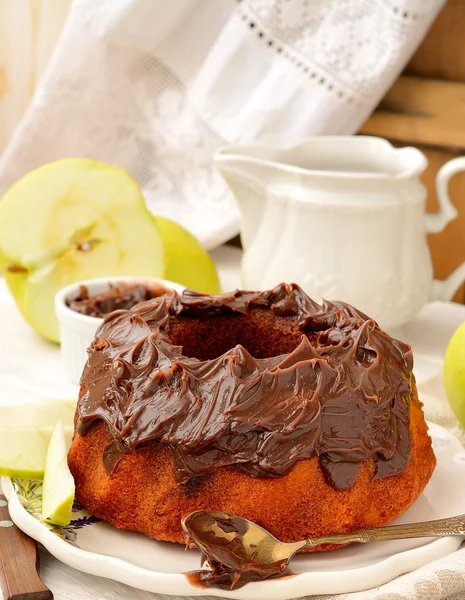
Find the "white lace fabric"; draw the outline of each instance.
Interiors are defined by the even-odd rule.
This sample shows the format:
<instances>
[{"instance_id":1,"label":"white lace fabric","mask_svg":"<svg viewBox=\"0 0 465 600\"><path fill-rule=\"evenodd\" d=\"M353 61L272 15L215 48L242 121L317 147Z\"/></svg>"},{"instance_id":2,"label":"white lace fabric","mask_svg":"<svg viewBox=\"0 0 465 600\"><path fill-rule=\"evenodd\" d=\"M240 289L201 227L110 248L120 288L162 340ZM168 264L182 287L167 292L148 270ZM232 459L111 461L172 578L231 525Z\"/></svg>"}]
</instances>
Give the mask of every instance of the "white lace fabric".
<instances>
[{"instance_id":1,"label":"white lace fabric","mask_svg":"<svg viewBox=\"0 0 465 600\"><path fill-rule=\"evenodd\" d=\"M0 193L28 171L46 162L67 156L85 156L123 166L138 180L152 211L178 221L198 236L208 249L220 244L239 232L239 212L232 196L211 162L217 148L232 142L257 142L287 145L311 134L354 134L400 72L433 20L445 0L168 0L73 0L67 21L51 61L28 110L0 159Z\"/></svg>"}]
</instances>

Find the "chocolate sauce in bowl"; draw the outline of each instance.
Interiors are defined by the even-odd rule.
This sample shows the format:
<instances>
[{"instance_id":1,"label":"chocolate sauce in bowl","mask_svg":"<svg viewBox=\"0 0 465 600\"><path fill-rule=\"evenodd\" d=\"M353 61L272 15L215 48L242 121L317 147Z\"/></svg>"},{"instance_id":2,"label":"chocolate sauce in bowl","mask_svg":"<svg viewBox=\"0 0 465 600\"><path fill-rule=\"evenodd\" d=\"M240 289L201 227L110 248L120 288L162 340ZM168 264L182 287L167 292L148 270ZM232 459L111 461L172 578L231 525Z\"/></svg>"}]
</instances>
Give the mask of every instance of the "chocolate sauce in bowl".
<instances>
[{"instance_id":1,"label":"chocolate sauce in bowl","mask_svg":"<svg viewBox=\"0 0 465 600\"><path fill-rule=\"evenodd\" d=\"M148 284L122 283L110 284L106 291L94 294L90 294L87 286L81 284L79 295L71 300L66 299L66 305L72 310L78 313L94 317L103 318L115 310L129 310L138 303L146 301L155 298L164 294L168 291L165 287L159 284Z\"/></svg>"}]
</instances>

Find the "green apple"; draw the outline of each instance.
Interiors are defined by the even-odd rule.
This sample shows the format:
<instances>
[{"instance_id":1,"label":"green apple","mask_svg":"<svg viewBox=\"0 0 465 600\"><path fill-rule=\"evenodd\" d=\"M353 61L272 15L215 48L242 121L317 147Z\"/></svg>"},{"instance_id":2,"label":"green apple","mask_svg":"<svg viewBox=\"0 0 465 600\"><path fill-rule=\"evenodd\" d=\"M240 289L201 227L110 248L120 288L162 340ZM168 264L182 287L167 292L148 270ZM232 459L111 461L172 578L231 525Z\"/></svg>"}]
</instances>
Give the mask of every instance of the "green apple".
<instances>
[{"instance_id":1,"label":"green apple","mask_svg":"<svg viewBox=\"0 0 465 600\"><path fill-rule=\"evenodd\" d=\"M216 294L220 293L220 285L217 271L214 262L196 238L189 232L177 223L165 218L156 216L155 221L159 232L162 238L165 250L164 279L173 281L202 293Z\"/></svg>"},{"instance_id":2,"label":"green apple","mask_svg":"<svg viewBox=\"0 0 465 600\"><path fill-rule=\"evenodd\" d=\"M443 373L444 385L448 401L453 411L461 426L465 428L465 323L464 321L455 332L449 342L444 359L444 369Z\"/></svg>"},{"instance_id":3,"label":"green apple","mask_svg":"<svg viewBox=\"0 0 465 600\"><path fill-rule=\"evenodd\" d=\"M18 429L47 427L52 429L58 420L61 420L66 427L73 428L74 417L77 401L73 400L51 399L45 398L36 392L25 389L18 393L16 386L10 386L2 381L2 398L14 397L16 400L27 394L28 403L0 406L0 428Z\"/></svg>"},{"instance_id":4,"label":"green apple","mask_svg":"<svg viewBox=\"0 0 465 600\"><path fill-rule=\"evenodd\" d=\"M25 427L5 427L0 425L0 475L12 477L31 479L43 479L45 470L46 457L49 444L53 431L53 426ZM64 431L66 447L70 446L74 430L73 426L65 426Z\"/></svg>"},{"instance_id":5,"label":"green apple","mask_svg":"<svg viewBox=\"0 0 465 600\"><path fill-rule=\"evenodd\" d=\"M29 173L10 188L0 202L0 266L10 290L24 318L36 331L49 340L59 341L59 329L54 310L54 297L57 291L67 285L84 279L120 275L163 276L164 255L163 244L154 220L135 181L123 169L84 158L69 158L47 164Z\"/></svg>"},{"instance_id":6,"label":"green apple","mask_svg":"<svg viewBox=\"0 0 465 600\"><path fill-rule=\"evenodd\" d=\"M0 475L13 477L39 479L43 479L48 446L57 420L61 420L64 424L64 431L67 448L71 444L74 428L74 415L77 401L71 400L47 399L33 391L21 390L15 386L10 386L3 381L2 386L2 395L7 398L9 393L17 399L21 399L21 395L28 395L30 402L26 404L19 404L0 407Z\"/></svg>"},{"instance_id":7,"label":"green apple","mask_svg":"<svg viewBox=\"0 0 465 600\"><path fill-rule=\"evenodd\" d=\"M67 448L65 436L65 431L62 424L59 420L53 431L48 448L46 459L42 495L42 519L47 522L62 526L68 525L71 519L75 490L74 480L67 464Z\"/></svg>"}]
</instances>

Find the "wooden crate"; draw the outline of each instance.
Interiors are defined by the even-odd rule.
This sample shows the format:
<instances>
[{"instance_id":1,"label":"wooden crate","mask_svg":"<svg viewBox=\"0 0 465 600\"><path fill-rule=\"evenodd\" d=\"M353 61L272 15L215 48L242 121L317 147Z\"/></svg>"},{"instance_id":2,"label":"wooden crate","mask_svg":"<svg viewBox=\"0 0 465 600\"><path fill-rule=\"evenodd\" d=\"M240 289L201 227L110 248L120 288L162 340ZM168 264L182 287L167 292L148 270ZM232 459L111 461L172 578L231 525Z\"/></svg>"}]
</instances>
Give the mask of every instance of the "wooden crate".
<instances>
[{"instance_id":1,"label":"wooden crate","mask_svg":"<svg viewBox=\"0 0 465 600\"><path fill-rule=\"evenodd\" d=\"M381 136L389 139L397 145L414 145L424 151L430 161L423 179L428 189L427 210L434 212L437 208L434 180L438 169L449 159L465 154L465 37L463 33L465 26L465 0L449 0L428 35L402 75L387 94L376 111L362 128L361 133ZM447 226L443 232L428 237L433 260L435 276L441 279L449 275L465 258L465 172L453 177L450 186L450 195L459 212L458 218ZM465 285L455 295L455 300L465 303Z\"/></svg>"}]
</instances>

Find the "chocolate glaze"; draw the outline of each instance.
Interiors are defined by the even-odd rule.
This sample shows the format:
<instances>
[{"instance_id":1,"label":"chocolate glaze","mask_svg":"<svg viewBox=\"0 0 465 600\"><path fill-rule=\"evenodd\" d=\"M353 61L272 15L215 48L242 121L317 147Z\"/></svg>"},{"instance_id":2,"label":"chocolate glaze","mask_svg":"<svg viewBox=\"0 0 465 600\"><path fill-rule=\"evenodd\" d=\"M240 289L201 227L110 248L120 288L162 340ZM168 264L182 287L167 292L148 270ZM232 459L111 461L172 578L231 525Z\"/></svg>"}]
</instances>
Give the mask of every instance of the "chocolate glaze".
<instances>
[{"instance_id":1,"label":"chocolate glaze","mask_svg":"<svg viewBox=\"0 0 465 600\"><path fill-rule=\"evenodd\" d=\"M274 478L287 474L299 461L317 456L328 482L339 490L354 486L360 464L369 458L375 462L375 479L398 474L406 468L410 457L409 401L413 361L410 346L389 337L374 321L345 303L324 301L321 306L312 300L296 285L282 284L267 292L237 291L214 297L185 291L182 296L172 292L126 311L116 311L106 318L96 334L83 375L77 414L77 429L82 436L99 419L106 423L110 440L104 456L107 472L111 473L123 455L154 442L168 445L172 449L177 480L180 484L224 466L232 466L252 476ZM207 321L213 325L235 316L234 327L238 330L251 320L272 314L282 329L283 323L301 339L291 353L256 359L240 343L215 359L201 360L183 355L181 347L173 345L170 335L180 319L199 326ZM279 328L269 333L275 337L284 335Z\"/></svg>"},{"instance_id":2,"label":"chocolate glaze","mask_svg":"<svg viewBox=\"0 0 465 600\"><path fill-rule=\"evenodd\" d=\"M66 300L66 305L74 311L86 315L101 318L103 318L115 310L128 310L138 303L146 301L164 294L169 290L159 284L146 285L140 284L117 283L119 284L109 284L109 289L94 295L90 295L87 286L81 284L79 295L71 300Z\"/></svg>"},{"instance_id":3,"label":"chocolate glaze","mask_svg":"<svg viewBox=\"0 0 465 600\"><path fill-rule=\"evenodd\" d=\"M209 516L208 512L189 520L190 515L186 516L189 521L183 520L183 528L185 533L186 543L189 547L197 547L202 553L201 567L207 562L208 569L190 572L186 574L191 584L201 587L211 587L223 589L237 589L248 583L292 575L292 571L288 568L288 560L279 560L273 563L265 564L256 560L254 550L246 542L247 526L246 521L233 515L225 515L225 518Z\"/></svg>"}]
</instances>

